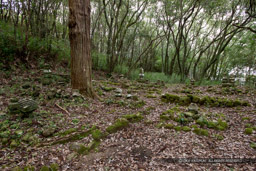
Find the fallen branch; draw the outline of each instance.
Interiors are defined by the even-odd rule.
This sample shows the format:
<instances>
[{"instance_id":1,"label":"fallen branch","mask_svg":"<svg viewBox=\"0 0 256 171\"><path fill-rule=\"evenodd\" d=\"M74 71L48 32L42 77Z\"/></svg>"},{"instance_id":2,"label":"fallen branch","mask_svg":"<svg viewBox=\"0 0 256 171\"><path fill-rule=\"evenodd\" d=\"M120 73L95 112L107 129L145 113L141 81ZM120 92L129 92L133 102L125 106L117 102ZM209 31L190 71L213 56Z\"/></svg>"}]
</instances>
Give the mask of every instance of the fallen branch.
<instances>
[{"instance_id":1,"label":"fallen branch","mask_svg":"<svg viewBox=\"0 0 256 171\"><path fill-rule=\"evenodd\" d=\"M56 103L54 104L60 109L67 113L69 117L71 115L68 111L60 106Z\"/></svg>"}]
</instances>

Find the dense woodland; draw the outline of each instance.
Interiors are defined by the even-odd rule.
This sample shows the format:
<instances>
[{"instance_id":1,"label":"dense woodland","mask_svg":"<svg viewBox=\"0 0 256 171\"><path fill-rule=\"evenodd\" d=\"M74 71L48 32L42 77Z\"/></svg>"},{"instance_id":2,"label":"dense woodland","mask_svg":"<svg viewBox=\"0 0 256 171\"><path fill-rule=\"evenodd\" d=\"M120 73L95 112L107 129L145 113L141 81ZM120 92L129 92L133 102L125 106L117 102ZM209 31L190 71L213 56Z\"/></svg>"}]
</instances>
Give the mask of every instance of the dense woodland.
<instances>
[{"instance_id":1,"label":"dense woodland","mask_svg":"<svg viewBox=\"0 0 256 171\"><path fill-rule=\"evenodd\" d=\"M14 170L19 171L38 170L42 171L55 170L212 170L255 170L256 154L256 13L256 0L76 0L0 0L0 170ZM207 163L208 158L239 158L238 162L223 162ZM205 162L180 162L180 158L194 159L205 158Z\"/></svg>"},{"instance_id":2,"label":"dense woodland","mask_svg":"<svg viewBox=\"0 0 256 171\"><path fill-rule=\"evenodd\" d=\"M210 1L198 0L163 0L159 1L147 0L110 1L104 0L91 0L91 46L93 65L93 69L111 72L115 71L130 75L141 67L147 72L158 72L183 81L188 78L192 78L196 80L204 79L213 80L220 80L223 76L231 73L238 77L249 77L255 74L255 10L255 0L237 0L233 1L219 0ZM68 62L70 61L68 30L68 16L69 10L68 1L46 0L48 1L14 0L1 0L1 47L2 65L19 59L28 63L32 60L41 60L45 61L56 58Z\"/></svg>"}]
</instances>

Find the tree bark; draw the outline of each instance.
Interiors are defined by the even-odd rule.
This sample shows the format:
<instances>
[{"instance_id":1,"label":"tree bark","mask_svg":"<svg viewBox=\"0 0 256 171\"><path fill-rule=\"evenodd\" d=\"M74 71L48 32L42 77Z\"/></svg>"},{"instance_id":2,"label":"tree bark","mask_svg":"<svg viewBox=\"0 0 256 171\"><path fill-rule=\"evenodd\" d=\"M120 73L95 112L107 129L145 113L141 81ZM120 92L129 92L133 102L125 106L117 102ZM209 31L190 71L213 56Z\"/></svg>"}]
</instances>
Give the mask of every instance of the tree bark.
<instances>
[{"instance_id":1,"label":"tree bark","mask_svg":"<svg viewBox=\"0 0 256 171\"><path fill-rule=\"evenodd\" d=\"M73 89L78 89L82 95L84 95L88 97L95 98L96 96L93 90L92 83L92 66L90 50L90 0L69 0L69 35L71 51L71 83Z\"/></svg>"}]
</instances>

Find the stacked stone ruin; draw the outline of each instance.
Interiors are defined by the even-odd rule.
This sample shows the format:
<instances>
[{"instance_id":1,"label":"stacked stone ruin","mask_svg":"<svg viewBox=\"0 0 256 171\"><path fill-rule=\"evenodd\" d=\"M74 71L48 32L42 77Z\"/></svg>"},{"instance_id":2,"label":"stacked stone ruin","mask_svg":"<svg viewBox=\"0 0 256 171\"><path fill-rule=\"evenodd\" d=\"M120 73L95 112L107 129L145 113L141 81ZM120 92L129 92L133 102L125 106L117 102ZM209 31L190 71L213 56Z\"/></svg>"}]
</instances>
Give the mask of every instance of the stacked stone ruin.
<instances>
[{"instance_id":1,"label":"stacked stone ruin","mask_svg":"<svg viewBox=\"0 0 256 171\"><path fill-rule=\"evenodd\" d=\"M228 87L235 86L235 78L234 77L226 78L228 77L223 77L222 82L222 87Z\"/></svg>"}]
</instances>

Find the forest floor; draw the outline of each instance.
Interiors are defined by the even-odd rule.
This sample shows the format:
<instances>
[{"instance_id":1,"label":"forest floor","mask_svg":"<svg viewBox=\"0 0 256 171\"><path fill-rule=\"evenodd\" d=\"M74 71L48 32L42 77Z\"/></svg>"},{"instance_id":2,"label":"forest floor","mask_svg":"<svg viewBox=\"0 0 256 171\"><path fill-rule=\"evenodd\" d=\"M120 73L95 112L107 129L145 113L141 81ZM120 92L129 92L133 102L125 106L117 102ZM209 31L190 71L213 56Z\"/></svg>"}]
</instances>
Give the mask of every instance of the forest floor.
<instances>
[{"instance_id":1,"label":"forest floor","mask_svg":"<svg viewBox=\"0 0 256 171\"><path fill-rule=\"evenodd\" d=\"M94 74L93 86L101 99L95 100L85 98L71 88L70 81L65 72L55 71L48 73L42 70L31 70L24 72L18 69L14 72L0 72L0 170L19 170L26 168L35 168L35 170L45 170L49 167L56 170L99 170L191 170L255 170L256 152L256 90L243 87L200 86L178 85L164 85L142 81L132 81L114 76L108 80L101 71ZM27 117L22 118L19 113L11 115L7 108L10 103L26 98L33 98L38 104L38 109ZM224 160L215 163L203 162L209 158L213 160L219 158ZM227 162L223 159L233 159L231 158L248 159Z\"/></svg>"}]
</instances>

